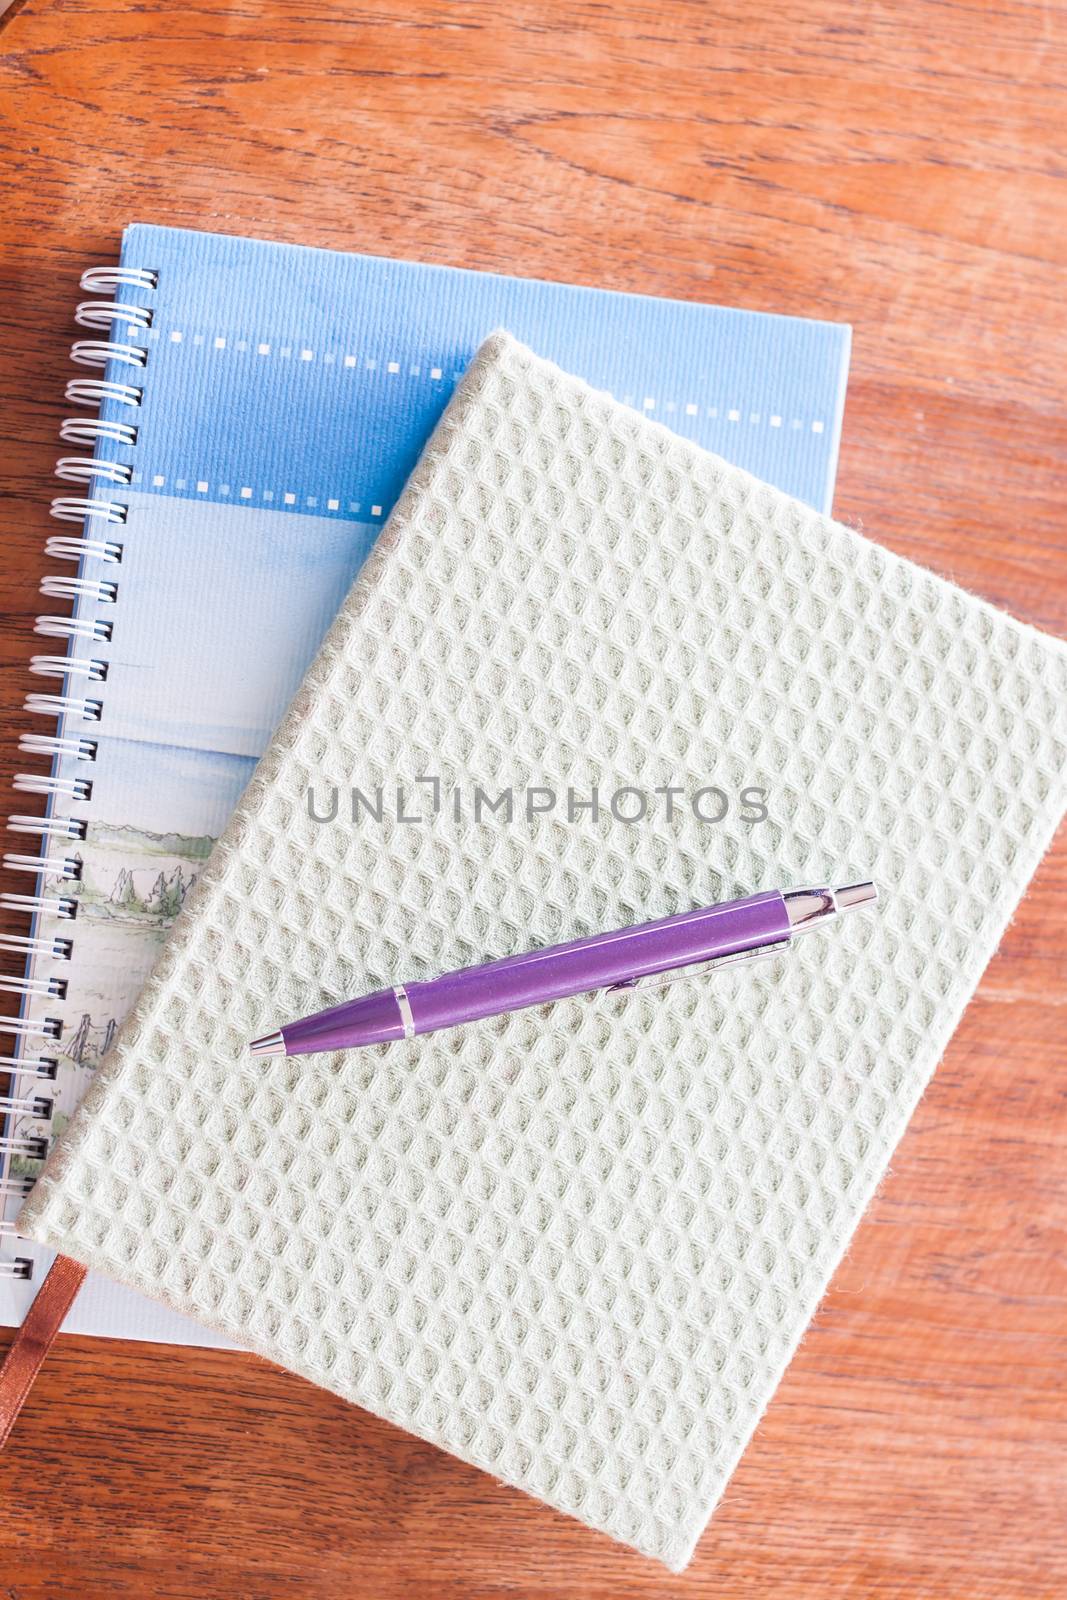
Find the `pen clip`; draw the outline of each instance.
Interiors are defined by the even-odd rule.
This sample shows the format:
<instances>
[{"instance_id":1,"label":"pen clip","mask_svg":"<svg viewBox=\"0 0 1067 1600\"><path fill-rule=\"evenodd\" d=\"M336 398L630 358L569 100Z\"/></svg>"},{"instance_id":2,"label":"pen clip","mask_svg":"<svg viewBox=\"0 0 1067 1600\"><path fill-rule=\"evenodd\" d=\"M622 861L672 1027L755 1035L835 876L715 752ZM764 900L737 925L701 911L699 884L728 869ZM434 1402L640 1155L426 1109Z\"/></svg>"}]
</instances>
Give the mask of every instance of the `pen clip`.
<instances>
[{"instance_id":1,"label":"pen clip","mask_svg":"<svg viewBox=\"0 0 1067 1600\"><path fill-rule=\"evenodd\" d=\"M790 939L786 937L748 950L732 953L701 962L670 969L664 972L622 981L610 986L610 990L625 990L637 988L661 988L678 981L689 979L731 964L768 959L789 947Z\"/></svg>"}]
</instances>

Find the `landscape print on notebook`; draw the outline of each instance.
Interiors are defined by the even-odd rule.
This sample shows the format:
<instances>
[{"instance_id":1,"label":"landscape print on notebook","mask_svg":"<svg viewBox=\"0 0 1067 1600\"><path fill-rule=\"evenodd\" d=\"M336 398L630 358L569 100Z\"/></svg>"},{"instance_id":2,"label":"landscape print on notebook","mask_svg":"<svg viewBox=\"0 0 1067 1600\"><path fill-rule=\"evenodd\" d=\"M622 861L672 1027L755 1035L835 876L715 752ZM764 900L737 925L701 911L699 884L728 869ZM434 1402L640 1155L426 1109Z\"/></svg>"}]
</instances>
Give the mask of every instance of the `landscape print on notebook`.
<instances>
[{"instance_id":1,"label":"landscape print on notebook","mask_svg":"<svg viewBox=\"0 0 1067 1600\"><path fill-rule=\"evenodd\" d=\"M98 412L103 421L137 424L136 448L101 441L96 455L130 466L132 484L106 492L126 509L120 567L83 562L82 576L117 578L114 603L84 595L74 605L79 624L108 623L113 638L91 650L109 662L99 723L67 715L57 731L97 742L95 763L59 760L56 776L93 779L91 800L58 808L85 822L85 840L52 839L46 854L78 861L81 882L50 880L37 892L78 902L74 925L37 919L75 939L65 998L31 1002L26 1015L61 1025L55 1042L32 1032L21 1041L23 1055L58 1059L52 1129L62 1130L147 975L177 914L469 359L487 333L502 324L537 350L632 406L824 511L830 508L847 374L849 329L825 323L138 225L124 235L121 263L155 273L155 288L119 286L113 298L152 310L151 328L114 324L111 337L147 351L143 372L112 361L103 377L144 391L136 409L108 399ZM73 1330L179 1340L205 1337L180 1318L123 1290L91 1280L67 1324ZM0 1284L0 1321L21 1321L48 1252L20 1243L18 1253L34 1258L33 1282ZM25 1115L12 1130L22 1150L8 1157L7 1177L39 1170L33 1143L48 1127ZM52 976L56 966L37 958L31 976Z\"/></svg>"}]
</instances>

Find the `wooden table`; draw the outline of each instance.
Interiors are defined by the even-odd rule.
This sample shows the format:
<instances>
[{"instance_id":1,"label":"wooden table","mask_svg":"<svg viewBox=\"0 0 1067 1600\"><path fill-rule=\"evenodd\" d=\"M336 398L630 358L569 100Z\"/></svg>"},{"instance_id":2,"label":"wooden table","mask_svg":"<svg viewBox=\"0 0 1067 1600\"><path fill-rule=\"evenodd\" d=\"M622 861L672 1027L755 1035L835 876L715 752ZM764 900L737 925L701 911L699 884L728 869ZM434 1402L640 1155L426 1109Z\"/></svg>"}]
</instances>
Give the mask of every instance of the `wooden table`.
<instances>
[{"instance_id":1,"label":"wooden table","mask_svg":"<svg viewBox=\"0 0 1067 1600\"><path fill-rule=\"evenodd\" d=\"M0 25L3 472L4 624L3 759L9 768L21 713L77 276L84 264L112 259L127 219L165 222L845 320L856 330L836 509L866 532L1043 628L1067 636L1065 334L1067 12L1062 3L787 0L775 8L668 0L511 0L367 5L350 0L143 0L135 7L76 0L17 0ZM5 1600L279 1600L283 1597L603 1597L1015 1597L1066 1596L1067 1100L1064 1075L1067 855L1062 836L1008 935L688 1573L679 1579L301 1381L245 1357L79 1339L61 1340L0 1463L0 1595Z\"/></svg>"}]
</instances>

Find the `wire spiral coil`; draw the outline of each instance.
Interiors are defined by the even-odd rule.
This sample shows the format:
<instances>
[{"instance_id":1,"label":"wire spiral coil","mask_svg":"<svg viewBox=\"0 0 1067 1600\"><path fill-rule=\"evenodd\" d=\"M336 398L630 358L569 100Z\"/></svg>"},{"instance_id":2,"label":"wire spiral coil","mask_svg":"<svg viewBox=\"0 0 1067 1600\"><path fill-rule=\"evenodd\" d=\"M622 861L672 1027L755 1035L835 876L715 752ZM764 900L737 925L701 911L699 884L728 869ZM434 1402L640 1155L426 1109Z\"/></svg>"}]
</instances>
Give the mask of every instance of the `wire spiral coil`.
<instances>
[{"instance_id":1,"label":"wire spiral coil","mask_svg":"<svg viewBox=\"0 0 1067 1600\"><path fill-rule=\"evenodd\" d=\"M39 677L60 679L60 693L28 693L24 710L56 721L55 733L23 733L17 746L22 753L49 758L47 774L20 773L12 780L15 792L46 797L45 815L10 815L8 832L37 836L38 852L4 854L4 871L32 875L34 893L0 893L0 906L29 918L29 932L0 935L0 952L21 959L21 971L0 973L0 992L18 997L19 1015L0 1017L0 1032L16 1040L10 1054L0 1055L0 1278L31 1278L34 1261L19 1252L14 1224L1 1218L5 1203L28 1195L34 1180L13 1163L44 1159L55 1101L46 1087L57 1079L60 1061L47 1048L60 1040L64 1023L60 1017L35 1014L43 1001L64 1001L75 940L61 930L76 920L79 900L64 887L82 881L82 861L69 842L87 838L87 819L61 814L61 804L91 801L93 778L60 771L60 764L96 762L99 742L80 731L80 725L100 723L104 704L88 687L106 682L109 663L91 648L112 641L113 622L95 614L116 604L119 584L96 569L122 565L123 543L104 531L126 523L127 505L113 494L132 483L130 463L108 458L110 448L133 449L138 441L137 423L107 415L65 417L58 431L63 444L93 452L59 457L56 478L82 492L54 497L49 511L56 520L79 524L78 534L49 536L45 554L76 565L75 575L48 575L39 585L43 596L73 602L73 614L39 615L34 631L44 638L64 641L67 654L34 654L29 670ZM90 297L76 305L75 323L91 335L73 342L71 360L96 374L69 380L65 396L73 405L137 411L142 401L141 376L149 361L146 346L129 341L152 327L153 307L117 298L126 289L141 299L156 289L159 275L148 269L104 265L83 272L79 286Z\"/></svg>"}]
</instances>

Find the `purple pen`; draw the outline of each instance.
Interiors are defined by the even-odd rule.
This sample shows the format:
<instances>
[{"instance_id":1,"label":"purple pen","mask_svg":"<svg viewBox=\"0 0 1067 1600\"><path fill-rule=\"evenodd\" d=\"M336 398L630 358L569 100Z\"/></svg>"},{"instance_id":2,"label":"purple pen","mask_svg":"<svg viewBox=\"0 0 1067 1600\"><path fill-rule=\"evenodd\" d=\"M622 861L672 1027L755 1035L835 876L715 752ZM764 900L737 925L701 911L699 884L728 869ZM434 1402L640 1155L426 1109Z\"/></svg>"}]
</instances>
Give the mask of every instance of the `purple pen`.
<instances>
[{"instance_id":1,"label":"purple pen","mask_svg":"<svg viewBox=\"0 0 1067 1600\"><path fill-rule=\"evenodd\" d=\"M329 1052L404 1039L600 989L630 987L642 980L678 976L783 950L796 935L822 925L828 919L876 901L878 891L871 882L841 887L773 891L457 970L437 978L379 990L293 1022L251 1043L252 1054L263 1056Z\"/></svg>"}]
</instances>

